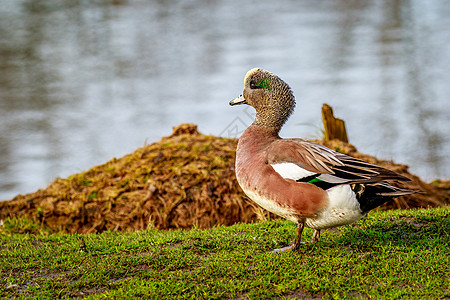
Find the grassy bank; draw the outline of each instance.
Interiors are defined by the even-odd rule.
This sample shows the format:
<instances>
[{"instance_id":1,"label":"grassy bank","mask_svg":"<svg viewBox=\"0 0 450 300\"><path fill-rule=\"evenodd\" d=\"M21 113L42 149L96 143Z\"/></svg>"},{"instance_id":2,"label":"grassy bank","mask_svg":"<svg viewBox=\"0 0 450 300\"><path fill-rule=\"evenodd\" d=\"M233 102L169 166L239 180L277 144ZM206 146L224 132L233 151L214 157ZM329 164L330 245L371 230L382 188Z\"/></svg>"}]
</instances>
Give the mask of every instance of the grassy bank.
<instances>
[{"instance_id":1,"label":"grassy bank","mask_svg":"<svg viewBox=\"0 0 450 300\"><path fill-rule=\"evenodd\" d=\"M162 231L154 229L131 233L106 232L99 234L51 234L24 220L7 220L0 227L0 298L32 297L53 298L61 297L118 298L140 297L144 296L157 299L171 299L175 297L182 299L216 298L241 299L322 297L329 298L361 298L391 299L396 298L437 299L450 297L450 210L445 208L405 210L372 213L365 219L355 224L324 232L320 243L306 245L298 252L268 253L271 249L288 245L295 232L295 225L291 222L279 220L250 224L241 224L204 230L199 229ZM306 230L305 238L310 239L313 230Z\"/></svg>"}]
</instances>

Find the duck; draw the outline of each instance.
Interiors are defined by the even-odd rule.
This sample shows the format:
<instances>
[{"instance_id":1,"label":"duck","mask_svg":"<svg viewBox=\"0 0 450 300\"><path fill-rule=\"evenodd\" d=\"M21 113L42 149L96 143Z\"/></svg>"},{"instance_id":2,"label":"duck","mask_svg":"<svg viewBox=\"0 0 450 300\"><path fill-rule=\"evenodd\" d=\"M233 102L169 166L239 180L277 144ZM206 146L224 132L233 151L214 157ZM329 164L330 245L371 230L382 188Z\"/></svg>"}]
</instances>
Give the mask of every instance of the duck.
<instances>
[{"instance_id":1,"label":"duck","mask_svg":"<svg viewBox=\"0 0 450 300\"><path fill-rule=\"evenodd\" d=\"M301 138L280 138L279 132L293 112L296 104L293 92L289 85L276 75L262 68L253 68L247 72L244 78L244 89L242 94L228 103L232 106L247 104L255 109L256 116L253 122L240 136L236 151L235 171L238 184L249 198L265 209L297 224L296 236L291 245L278 250L298 250L302 244L301 238L304 227L313 228L312 243L320 241L321 230L346 225L357 221L366 216L369 211L381 205L393 197L412 194L413 190L401 188L391 185L388 181L410 181L410 179L395 172L335 151L324 146Z\"/></svg>"}]
</instances>

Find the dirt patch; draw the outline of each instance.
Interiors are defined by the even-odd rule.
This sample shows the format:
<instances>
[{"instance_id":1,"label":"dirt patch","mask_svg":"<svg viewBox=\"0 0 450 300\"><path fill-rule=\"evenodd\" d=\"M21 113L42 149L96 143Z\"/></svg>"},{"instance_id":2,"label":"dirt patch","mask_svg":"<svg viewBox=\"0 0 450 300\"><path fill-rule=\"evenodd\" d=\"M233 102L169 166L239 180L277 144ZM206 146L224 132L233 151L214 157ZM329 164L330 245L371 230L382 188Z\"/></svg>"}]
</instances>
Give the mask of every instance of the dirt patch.
<instances>
[{"instance_id":1,"label":"dirt patch","mask_svg":"<svg viewBox=\"0 0 450 300\"><path fill-rule=\"evenodd\" d=\"M0 202L0 219L11 217L26 217L55 232L59 231L77 233L101 232L107 230L130 231L146 229L149 225L159 229L180 228L207 228L218 225L229 225L239 222L253 222L269 217L267 212L261 213L261 209L244 195L235 178L234 165L237 140L219 137L203 135L197 131L197 126L193 124L182 124L174 128L172 136L163 138L158 142L143 147L119 159L115 158L104 164L64 179L59 178L55 180L45 189L26 195L19 195L10 201ZM421 193L399 197L385 204L381 209L428 207L443 206L449 204L450 188L450 181L435 181L428 184L408 172L408 166L382 160L358 152L353 145L334 140L329 142L316 141L335 150L390 169L411 179L411 182L395 184L401 187L420 190Z\"/></svg>"}]
</instances>

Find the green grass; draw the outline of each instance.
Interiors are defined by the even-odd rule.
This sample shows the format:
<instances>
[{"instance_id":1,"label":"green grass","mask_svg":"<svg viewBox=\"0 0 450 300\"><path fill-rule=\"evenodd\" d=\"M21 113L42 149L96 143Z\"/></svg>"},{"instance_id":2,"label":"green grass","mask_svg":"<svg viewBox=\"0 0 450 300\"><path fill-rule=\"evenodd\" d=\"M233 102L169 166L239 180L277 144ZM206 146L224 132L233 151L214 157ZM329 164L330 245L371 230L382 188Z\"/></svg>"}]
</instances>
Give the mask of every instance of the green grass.
<instances>
[{"instance_id":1,"label":"green grass","mask_svg":"<svg viewBox=\"0 0 450 300\"><path fill-rule=\"evenodd\" d=\"M81 297L96 298L209 299L321 298L418 299L433 299L450 298L449 278L450 270L450 210L446 208L403 211L393 211L373 213L360 222L322 233L322 242L315 244L306 244L299 252L268 253L272 249L286 246L295 235L295 225L287 221L269 221L256 224L239 224L229 227L221 227L208 230L170 231L149 230L131 233L108 232L89 235L50 234L25 220L4 220L4 225L0 226L0 298L76 298ZM304 235L307 240L311 238L312 230L306 229Z\"/></svg>"}]
</instances>

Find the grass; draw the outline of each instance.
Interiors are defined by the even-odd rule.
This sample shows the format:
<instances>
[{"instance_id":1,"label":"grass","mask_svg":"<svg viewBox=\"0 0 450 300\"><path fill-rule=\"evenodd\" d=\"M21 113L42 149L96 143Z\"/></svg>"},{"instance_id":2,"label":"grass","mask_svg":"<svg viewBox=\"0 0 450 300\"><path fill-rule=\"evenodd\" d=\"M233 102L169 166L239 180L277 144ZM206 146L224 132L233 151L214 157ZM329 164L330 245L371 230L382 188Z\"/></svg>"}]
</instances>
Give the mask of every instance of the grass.
<instances>
[{"instance_id":1,"label":"grass","mask_svg":"<svg viewBox=\"0 0 450 300\"><path fill-rule=\"evenodd\" d=\"M370 213L367 218L355 224L323 232L321 243L307 244L298 252L269 253L271 249L287 246L295 232L295 225L287 221L268 221L255 224L238 224L228 227L224 226L206 230L180 230L160 231L153 229L131 233L105 232L101 234L52 234L25 220L5 220L0 229L0 298L78 298L83 297L92 298L211 299L319 298L420 299L437 299L450 298L449 278L450 270L450 210L446 208L405 210ZM307 240L312 236L312 230L307 229L304 234Z\"/></svg>"}]
</instances>

